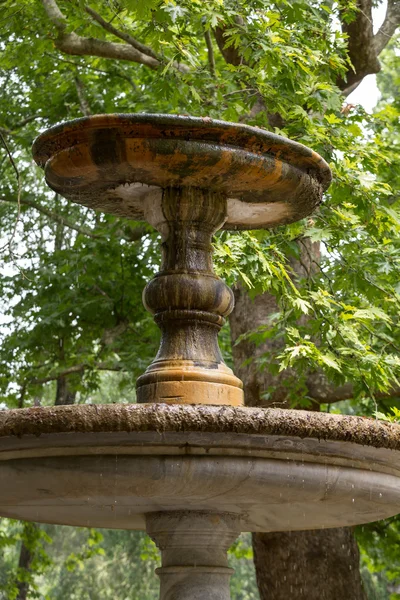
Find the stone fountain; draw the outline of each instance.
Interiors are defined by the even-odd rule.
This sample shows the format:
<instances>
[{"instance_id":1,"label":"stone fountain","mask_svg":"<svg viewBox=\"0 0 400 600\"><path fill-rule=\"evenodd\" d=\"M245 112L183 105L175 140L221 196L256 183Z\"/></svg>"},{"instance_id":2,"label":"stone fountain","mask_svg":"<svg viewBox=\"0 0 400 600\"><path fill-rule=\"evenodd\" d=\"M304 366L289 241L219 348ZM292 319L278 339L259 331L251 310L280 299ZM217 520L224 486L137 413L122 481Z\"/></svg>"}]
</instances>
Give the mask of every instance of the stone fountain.
<instances>
[{"instance_id":1,"label":"stone fountain","mask_svg":"<svg viewBox=\"0 0 400 600\"><path fill-rule=\"evenodd\" d=\"M300 530L354 525L388 517L400 511L400 427L363 418L285 410L244 408L241 382L223 362L216 335L233 306L232 291L213 273L211 239L217 229L258 229L292 222L313 212L330 182L330 169L319 155L301 145L259 129L200 118L135 114L94 116L54 127L36 138L33 150L36 162L44 168L48 186L74 202L123 217L146 220L158 230L162 239L162 267L144 291L144 303L163 333L157 357L137 382L137 404L64 406L6 411L0 415L0 515L40 522L84 526L146 530L162 551L162 566L159 570L162 600L229 600L229 579L232 572L227 563L227 550L240 532Z\"/></svg>"}]
</instances>

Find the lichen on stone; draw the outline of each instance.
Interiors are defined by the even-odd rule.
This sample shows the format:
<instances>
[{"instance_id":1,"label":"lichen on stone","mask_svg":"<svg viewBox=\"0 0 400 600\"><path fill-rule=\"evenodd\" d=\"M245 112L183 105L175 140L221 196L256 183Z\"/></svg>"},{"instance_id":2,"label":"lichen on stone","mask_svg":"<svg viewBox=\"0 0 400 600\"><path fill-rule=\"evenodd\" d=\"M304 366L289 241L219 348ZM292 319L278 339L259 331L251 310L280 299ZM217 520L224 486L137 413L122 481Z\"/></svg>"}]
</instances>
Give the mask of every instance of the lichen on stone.
<instances>
[{"instance_id":1,"label":"lichen on stone","mask_svg":"<svg viewBox=\"0 0 400 600\"><path fill-rule=\"evenodd\" d=\"M74 432L78 433L132 431L183 432L235 433L253 435L273 435L323 439L335 441L346 441L377 448L400 449L400 425L357 416L336 415L296 410L220 406L165 404L111 404L107 405L86 405L30 408L0 412L0 437L49 434Z\"/></svg>"}]
</instances>

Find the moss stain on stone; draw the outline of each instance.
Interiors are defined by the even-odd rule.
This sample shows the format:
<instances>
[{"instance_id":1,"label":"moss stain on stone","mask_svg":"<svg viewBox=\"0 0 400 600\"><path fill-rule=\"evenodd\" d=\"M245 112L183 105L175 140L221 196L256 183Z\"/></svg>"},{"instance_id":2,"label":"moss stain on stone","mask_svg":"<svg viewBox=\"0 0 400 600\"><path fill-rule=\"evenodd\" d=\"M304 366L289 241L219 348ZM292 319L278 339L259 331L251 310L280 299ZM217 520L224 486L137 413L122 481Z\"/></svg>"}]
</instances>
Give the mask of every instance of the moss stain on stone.
<instances>
[{"instance_id":1,"label":"moss stain on stone","mask_svg":"<svg viewBox=\"0 0 400 600\"><path fill-rule=\"evenodd\" d=\"M400 425L388 423L362 417L279 409L267 409L244 407L204 406L155 404L129 405L119 404L115 405L99 405L39 407L0 412L0 437L49 434L74 432L79 433L132 431L180 432L239 433L237 434L292 436L303 438L312 438L336 441L346 441L362 445L396 450L400 450Z\"/></svg>"}]
</instances>

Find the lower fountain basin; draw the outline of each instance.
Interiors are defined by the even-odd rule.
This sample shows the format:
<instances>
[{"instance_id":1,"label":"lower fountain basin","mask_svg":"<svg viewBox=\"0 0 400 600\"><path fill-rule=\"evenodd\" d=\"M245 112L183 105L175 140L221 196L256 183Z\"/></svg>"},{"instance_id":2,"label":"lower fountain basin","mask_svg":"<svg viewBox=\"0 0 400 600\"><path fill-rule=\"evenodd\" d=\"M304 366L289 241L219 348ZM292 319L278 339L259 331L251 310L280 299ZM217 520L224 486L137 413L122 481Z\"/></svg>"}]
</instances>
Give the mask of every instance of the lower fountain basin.
<instances>
[{"instance_id":1,"label":"lower fountain basin","mask_svg":"<svg viewBox=\"0 0 400 600\"><path fill-rule=\"evenodd\" d=\"M242 531L285 531L348 526L382 519L400 513L400 426L362 418L284 410L198 406L151 405L89 405L85 406L25 409L0 413L0 515L32 521L80 526L132 529L145 529L145 514L163 511L206 511L239 515Z\"/></svg>"}]
</instances>

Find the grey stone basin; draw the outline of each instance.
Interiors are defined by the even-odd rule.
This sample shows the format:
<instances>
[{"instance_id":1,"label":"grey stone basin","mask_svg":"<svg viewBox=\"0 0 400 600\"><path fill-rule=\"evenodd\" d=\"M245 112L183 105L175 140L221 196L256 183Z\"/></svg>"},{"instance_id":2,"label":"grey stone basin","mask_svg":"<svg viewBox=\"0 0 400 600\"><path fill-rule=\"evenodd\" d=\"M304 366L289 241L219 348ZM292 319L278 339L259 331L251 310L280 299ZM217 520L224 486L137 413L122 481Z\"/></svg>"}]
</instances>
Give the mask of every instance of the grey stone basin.
<instances>
[{"instance_id":1,"label":"grey stone basin","mask_svg":"<svg viewBox=\"0 0 400 600\"><path fill-rule=\"evenodd\" d=\"M0 413L0 515L40 522L111 528L145 529L145 515L162 511L202 511L236 515L242 531L273 531L298 530L355 525L385 518L400 512L400 426L362 418L284 410L200 406L149 405L84 406L25 409Z\"/></svg>"}]
</instances>

